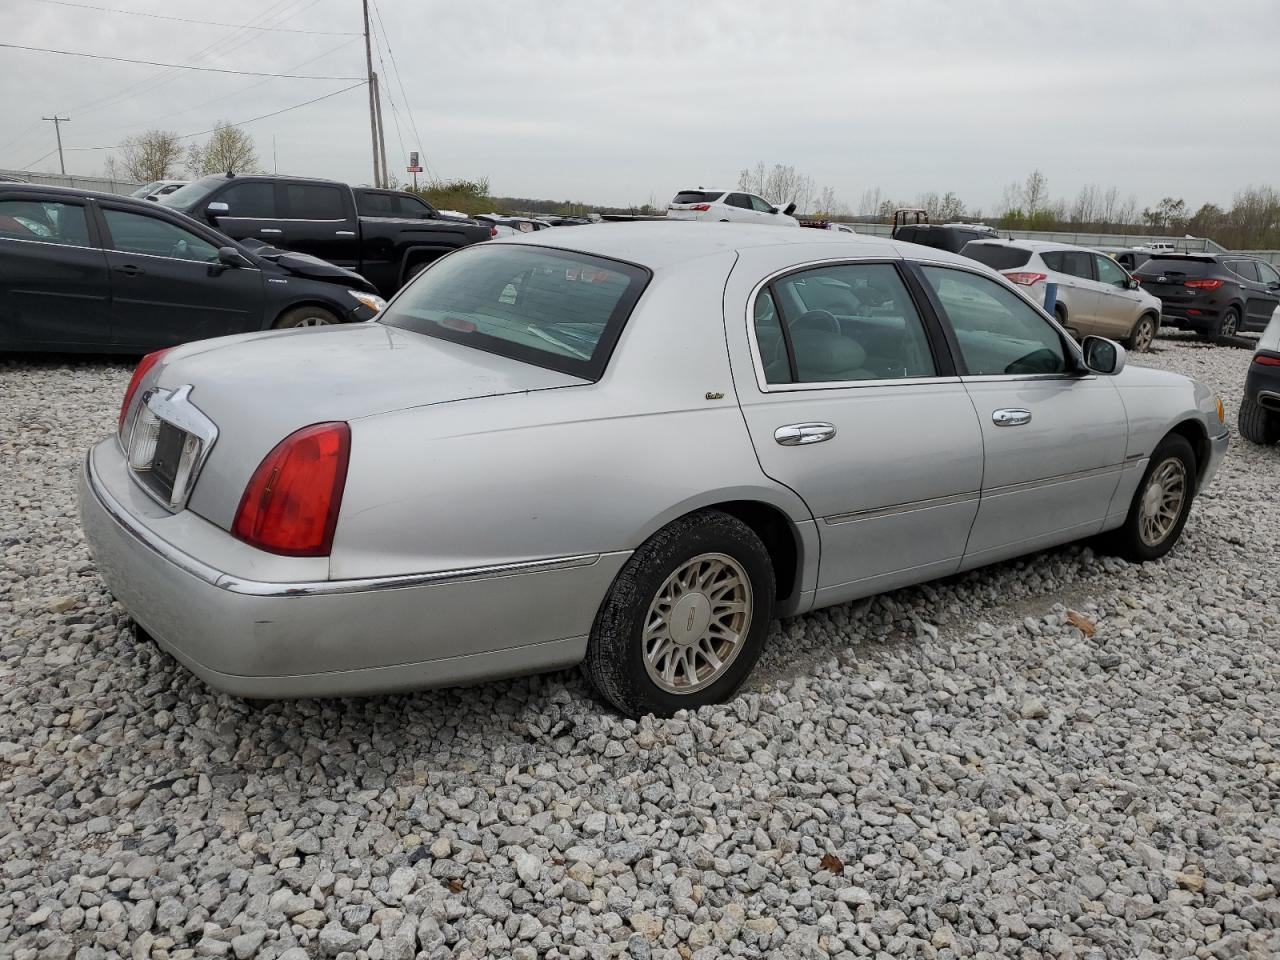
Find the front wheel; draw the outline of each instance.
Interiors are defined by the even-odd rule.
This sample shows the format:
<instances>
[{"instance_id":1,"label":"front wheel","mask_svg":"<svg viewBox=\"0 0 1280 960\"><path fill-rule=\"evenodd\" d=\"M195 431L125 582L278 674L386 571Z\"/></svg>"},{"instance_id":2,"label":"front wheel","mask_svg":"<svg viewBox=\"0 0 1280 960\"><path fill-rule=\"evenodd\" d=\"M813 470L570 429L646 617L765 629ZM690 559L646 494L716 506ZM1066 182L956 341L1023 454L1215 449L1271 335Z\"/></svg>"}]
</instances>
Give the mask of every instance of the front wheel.
<instances>
[{"instance_id":1,"label":"front wheel","mask_svg":"<svg viewBox=\"0 0 1280 960\"><path fill-rule=\"evenodd\" d=\"M287 329L331 325L339 323L340 319L333 313L325 308L309 305L304 305L287 311L279 317L273 326L277 329Z\"/></svg>"},{"instance_id":2,"label":"front wheel","mask_svg":"<svg viewBox=\"0 0 1280 960\"><path fill-rule=\"evenodd\" d=\"M1157 559L1168 553L1178 542L1190 511L1194 495L1197 472L1195 456L1189 442L1182 435L1172 434L1163 439L1152 454L1146 471L1134 495L1125 524L1107 538L1107 544L1113 552L1131 561L1140 562Z\"/></svg>"},{"instance_id":3,"label":"front wheel","mask_svg":"<svg viewBox=\"0 0 1280 960\"><path fill-rule=\"evenodd\" d=\"M1127 338L1122 342L1128 351L1141 353L1149 350L1157 332L1157 321L1151 314L1145 314L1137 322Z\"/></svg>"},{"instance_id":4,"label":"front wheel","mask_svg":"<svg viewBox=\"0 0 1280 960\"><path fill-rule=\"evenodd\" d=\"M743 522L720 511L706 510L680 518L655 534L636 551L615 579L594 621L582 670L596 689L623 713L634 718L649 713L661 716L722 701L739 688L759 657L773 612L775 583L771 557L758 536Z\"/></svg>"},{"instance_id":5,"label":"front wheel","mask_svg":"<svg viewBox=\"0 0 1280 960\"><path fill-rule=\"evenodd\" d=\"M1244 396L1238 414L1238 426L1240 434L1247 441L1258 444L1269 445L1280 442L1280 413L1268 410L1251 397Z\"/></svg>"}]
</instances>

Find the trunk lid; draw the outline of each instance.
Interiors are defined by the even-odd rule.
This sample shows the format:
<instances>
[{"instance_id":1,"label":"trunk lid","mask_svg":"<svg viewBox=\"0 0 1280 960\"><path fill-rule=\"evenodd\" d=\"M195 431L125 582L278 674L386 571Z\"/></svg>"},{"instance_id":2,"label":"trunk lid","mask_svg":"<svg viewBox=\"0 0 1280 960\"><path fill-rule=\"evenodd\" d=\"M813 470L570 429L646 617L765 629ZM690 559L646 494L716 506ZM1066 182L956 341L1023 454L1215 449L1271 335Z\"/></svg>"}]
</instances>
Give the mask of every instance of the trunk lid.
<instances>
[{"instance_id":1,"label":"trunk lid","mask_svg":"<svg viewBox=\"0 0 1280 960\"><path fill-rule=\"evenodd\" d=\"M248 335L196 343L175 349L158 364L154 382L167 391L190 384L190 403L215 424L219 433L192 491L189 507L204 518L229 530L244 489L254 469L278 442L301 427L328 421L350 421L410 407L581 385L587 380L375 322Z\"/></svg>"}]
</instances>

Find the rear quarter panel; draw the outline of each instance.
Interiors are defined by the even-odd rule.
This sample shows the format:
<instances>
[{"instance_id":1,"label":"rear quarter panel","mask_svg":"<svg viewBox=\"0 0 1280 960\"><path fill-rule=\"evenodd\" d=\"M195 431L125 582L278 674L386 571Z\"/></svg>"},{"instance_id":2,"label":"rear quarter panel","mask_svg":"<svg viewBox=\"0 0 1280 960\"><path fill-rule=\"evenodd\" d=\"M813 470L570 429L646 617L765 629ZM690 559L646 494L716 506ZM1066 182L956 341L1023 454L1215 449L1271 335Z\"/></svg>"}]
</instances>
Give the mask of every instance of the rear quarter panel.
<instances>
[{"instance_id":1,"label":"rear quarter panel","mask_svg":"<svg viewBox=\"0 0 1280 960\"><path fill-rule=\"evenodd\" d=\"M723 286L735 257L727 251L656 273L627 324L603 378L597 383L415 408L352 421L352 457L331 562L331 576L338 578L399 574L634 549L665 523L702 505L747 498L773 504L799 524L812 519L796 494L766 478L758 466L736 399L727 356L722 310Z\"/></svg>"}]
</instances>

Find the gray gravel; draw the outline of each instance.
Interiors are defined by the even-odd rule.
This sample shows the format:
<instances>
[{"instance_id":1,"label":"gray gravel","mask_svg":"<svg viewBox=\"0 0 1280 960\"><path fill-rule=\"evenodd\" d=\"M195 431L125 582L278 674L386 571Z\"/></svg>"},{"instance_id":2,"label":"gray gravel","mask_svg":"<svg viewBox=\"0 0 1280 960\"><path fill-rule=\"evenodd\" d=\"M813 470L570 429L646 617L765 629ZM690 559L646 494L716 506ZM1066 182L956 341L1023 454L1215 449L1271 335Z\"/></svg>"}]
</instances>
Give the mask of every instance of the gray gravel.
<instances>
[{"instance_id":1,"label":"gray gravel","mask_svg":"<svg viewBox=\"0 0 1280 960\"><path fill-rule=\"evenodd\" d=\"M84 448L111 429L129 367L116 362L0 361L0 957L516 958L922 957L1280 957L1280 633L1279 629L1280 452L1235 443L1215 486L1196 505L1180 547L1164 561L1138 568L1073 547L778 624L755 681L730 704L668 721L625 721L596 704L574 672L409 696L255 705L211 693L150 645L135 643L127 619L102 588L76 525L72 478ZM1249 351L1165 338L1141 362L1193 374L1221 390L1233 425Z\"/></svg>"}]
</instances>

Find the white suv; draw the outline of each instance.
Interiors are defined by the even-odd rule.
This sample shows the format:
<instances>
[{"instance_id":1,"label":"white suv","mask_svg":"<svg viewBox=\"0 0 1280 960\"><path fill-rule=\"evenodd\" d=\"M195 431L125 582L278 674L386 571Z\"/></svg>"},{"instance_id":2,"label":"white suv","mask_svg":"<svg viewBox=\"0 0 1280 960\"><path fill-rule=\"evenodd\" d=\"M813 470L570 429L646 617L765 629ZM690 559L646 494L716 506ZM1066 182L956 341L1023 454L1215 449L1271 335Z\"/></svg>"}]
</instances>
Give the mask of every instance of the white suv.
<instances>
[{"instance_id":1,"label":"white suv","mask_svg":"<svg viewBox=\"0 0 1280 960\"><path fill-rule=\"evenodd\" d=\"M789 214L794 213L794 204L788 206L785 211L758 196L740 191L713 190L700 188L680 191L670 203L666 215L668 219L708 221L713 222L738 222L773 225L800 226L799 221Z\"/></svg>"},{"instance_id":2,"label":"white suv","mask_svg":"<svg viewBox=\"0 0 1280 960\"><path fill-rule=\"evenodd\" d=\"M1033 302L1044 305L1048 284L1056 284L1057 290L1053 309L1060 323L1078 339L1088 335L1097 335L1121 341L1130 350L1141 352L1149 348L1159 328L1162 306L1159 299L1146 291L1111 257L1091 249L1048 241L991 239L971 241L960 251L962 255L986 264L1020 287Z\"/></svg>"}]
</instances>

